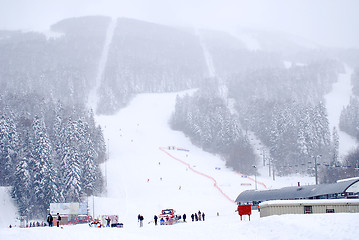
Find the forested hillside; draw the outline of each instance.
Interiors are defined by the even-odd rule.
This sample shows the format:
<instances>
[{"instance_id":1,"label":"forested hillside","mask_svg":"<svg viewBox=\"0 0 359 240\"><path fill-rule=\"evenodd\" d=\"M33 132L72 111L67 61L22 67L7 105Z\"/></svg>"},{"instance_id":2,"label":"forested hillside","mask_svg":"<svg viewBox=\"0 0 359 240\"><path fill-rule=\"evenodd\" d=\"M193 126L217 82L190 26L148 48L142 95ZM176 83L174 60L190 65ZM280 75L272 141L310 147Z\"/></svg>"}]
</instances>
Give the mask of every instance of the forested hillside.
<instances>
[{"instance_id":1,"label":"forested hillside","mask_svg":"<svg viewBox=\"0 0 359 240\"><path fill-rule=\"evenodd\" d=\"M187 95L182 98L177 98L175 110L171 120L171 125L173 129L182 131L190 138L193 143L201 147L205 150L213 153L220 154L227 163L232 168L249 174L254 172L252 165L256 164L254 153L246 134L240 127L237 116L232 114L220 94L216 85L208 84L208 86L202 88L192 95Z\"/></svg>"},{"instance_id":2,"label":"forested hillside","mask_svg":"<svg viewBox=\"0 0 359 240\"><path fill-rule=\"evenodd\" d=\"M63 105L60 101L55 102L35 94L20 95L6 94L1 96L0 109L0 142L1 154L0 158L2 169L0 173L0 185L13 187L12 194L18 204L20 215L36 217L41 216L46 212L50 202L79 201L82 196L100 193L103 189L102 175L99 168L99 164L106 160L106 148L101 128L95 125L93 114L85 109L82 105L72 106Z\"/></svg>"},{"instance_id":3,"label":"forested hillside","mask_svg":"<svg viewBox=\"0 0 359 240\"><path fill-rule=\"evenodd\" d=\"M56 99L60 99L66 104L72 105L78 103L85 103L89 92L94 83L98 60L101 52L105 37L106 28L110 20L108 17L84 17L64 20L52 26L52 30L62 34L60 37L47 39L43 34L32 32L26 32L28 33L3 31L0 32L0 66L0 83L2 87L1 92L7 92L20 93L24 94L33 92L37 94L51 97Z\"/></svg>"},{"instance_id":4,"label":"forested hillside","mask_svg":"<svg viewBox=\"0 0 359 240\"><path fill-rule=\"evenodd\" d=\"M182 29L129 19L118 18L116 27L110 48L110 51L100 91L100 95L99 112L105 114L111 114L128 103L128 102L134 94L145 92L159 92L178 91L198 87L203 83L206 70L202 51L196 36L187 29Z\"/></svg>"},{"instance_id":5,"label":"forested hillside","mask_svg":"<svg viewBox=\"0 0 359 240\"><path fill-rule=\"evenodd\" d=\"M254 173L257 161L248 136L248 131L253 132L269 150L268 156L278 174L304 173L313 174L313 156L321 155L320 163L331 165L338 164L338 141L337 130L330 130L323 96L329 92L339 73L344 71L343 62L356 70L352 80L354 95L350 105L343 110L340 129L357 138L359 123L358 82L359 51L320 48L298 44L293 36L253 32L262 48L251 50L234 34L219 31L168 26L126 18L112 19L108 17L94 16L66 19L54 24L51 28L55 37L36 32L0 31L0 164L5 167L0 171L0 185L13 186L13 194L20 207L21 215L43 215L50 201L75 201L85 195L98 194L103 190L102 177L98 165L105 160L106 148L101 128L94 123L94 114L114 114L129 103L133 96L139 93L171 92L192 89L197 90L191 95L178 99L170 125L176 130L183 131L195 144L209 152L221 155L228 166L245 173ZM98 99L96 113L87 106L90 92L96 92ZM115 26L108 47L108 56L103 54L112 22ZM107 56L102 74L98 75L101 56ZM356 159L353 154L347 158Z\"/></svg>"}]
</instances>

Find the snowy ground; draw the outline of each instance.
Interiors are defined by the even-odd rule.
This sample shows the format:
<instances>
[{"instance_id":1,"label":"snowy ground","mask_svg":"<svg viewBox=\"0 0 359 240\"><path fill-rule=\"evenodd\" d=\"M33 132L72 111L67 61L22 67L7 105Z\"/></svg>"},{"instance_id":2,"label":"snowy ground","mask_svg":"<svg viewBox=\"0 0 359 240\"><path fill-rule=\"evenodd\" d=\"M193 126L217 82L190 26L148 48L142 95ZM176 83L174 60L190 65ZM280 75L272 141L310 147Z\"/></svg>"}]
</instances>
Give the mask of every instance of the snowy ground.
<instances>
[{"instance_id":1,"label":"snowy ground","mask_svg":"<svg viewBox=\"0 0 359 240\"><path fill-rule=\"evenodd\" d=\"M14 223L16 215L15 213L17 212L13 200L10 196L10 188L4 187L0 187L0 228L3 228L9 226L9 224ZM0 237L1 239L1 234Z\"/></svg>"},{"instance_id":2,"label":"snowy ground","mask_svg":"<svg viewBox=\"0 0 359 240\"><path fill-rule=\"evenodd\" d=\"M8 229L4 228L0 229L0 237L7 240L18 239L36 240L40 239L44 240L49 239L74 239L78 240L85 239L118 239L135 240L139 239L160 240L168 240L166 239L181 240L204 239L208 240L229 239L253 240L260 239L274 240L283 239L314 239L318 240L325 239L334 239L338 240L343 239L353 240L357 238L359 232L357 223L358 219L358 214L338 214L296 215L275 216L263 218L259 218L257 214L252 215L251 221L246 220L241 222L237 216L233 215L214 217L210 217L204 222L191 222L179 224L171 226L155 226L152 224L145 224L143 228L126 226L122 229L114 229L104 228L100 229L90 228L86 225L68 226L64 226L63 229L55 228L38 228L24 229L16 228Z\"/></svg>"},{"instance_id":3,"label":"snowy ground","mask_svg":"<svg viewBox=\"0 0 359 240\"><path fill-rule=\"evenodd\" d=\"M90 228L86 225L68 226L62 228L36 228L26 229L14 228L10 229L5 227L13 220L8 212L8 224L0 229L0 239L51 239L55 237L61 239L168 239L307 239L355 239L359 233L358 222L359 214L284 215L260 218L258 212L254 211L250 222L247 217L242 222L235 212L236 206L233 202L239 193L247 189L254 189L254 176L244 176L225 167L224 162L217 156L211 155L192 145L184 135L169 128L168 121L174 108L176 94L143 94L138 96L124 109L114 116L105 116L97 117L97 121L103 126L106 141L109 145L109 160L103 167L107 177L108 196L89 198L90 212L97 216L116 213L124 224L124 229L98 229ZM156 226L151 222L154 215L164 208L174 208L178 214L186 213L188 217L199 210L206 213L206 221L182 223L171 226ZM257 177L258 189L273 188L294 185L299 181L303 184L313 183L313 178L306 178L295 176L273 180L267 174L267 167L259 170L261 175ZM145 218L144 228L138 228L137 214L142 214ZM0 208L2 212L12 204L7 203ZM168 146L176 146L169 150Z\"/></svg>"}]
</instances>

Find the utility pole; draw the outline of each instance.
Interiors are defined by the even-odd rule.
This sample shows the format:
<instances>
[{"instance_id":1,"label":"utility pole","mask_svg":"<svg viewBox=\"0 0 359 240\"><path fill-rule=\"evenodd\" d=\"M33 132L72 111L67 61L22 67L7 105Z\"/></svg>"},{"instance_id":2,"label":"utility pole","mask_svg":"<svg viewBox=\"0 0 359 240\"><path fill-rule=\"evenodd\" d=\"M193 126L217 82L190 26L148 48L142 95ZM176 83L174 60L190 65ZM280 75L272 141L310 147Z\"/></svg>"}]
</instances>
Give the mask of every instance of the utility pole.
<instances>
[{"instance_id":1,"label":"utility pole","mask_svg":"<svg viewBox=\"0 0 359 240\"><path fill-rule=\"evenodd\" d=\"M323 155L316 155L318 156L314 156L315 164L315 184L318 185L318 178L317 163L317 158L319 158Z\"/></svg>"},{"instance_id":2,"label":"utility pole","mask_svg":"<svg viewBox=\"0 0 359 240\"><path fill-rule=\"evenodd\" d=\"M95 213L94 215L95 211L95 204L94 195L92 195L93 197L93 221L95 218Z\"/></svg>"},{"instance_id":3,"label":"utility pole","mask_svg":"<svg viewBox=\"0 0 359 240\"><path fill-rule=\"evenodd\" d=\"M106 197L107 195L108 182L107 177L107 161L109 161L109 139L107 139L108 144L107 145L107 150L108 150L107 154L107 158L105 162L105 187Z\"/></svg>"},{"instance_id":4,"label":"utility pole","mask_svg":"<svg viewBox=\"0 0 359 240\"><path fill-rule=\"evenodd\" d=\"M265 151L263 147L262 153L263 155L262 154L263 160L263 165L265 168L265 163L266 165L265 160Z\"/></svg>"},{"instance_id":5,"label":"utility pole","mask_svg":"<svg viewBox=\"0 0 359 240\"><path fill-rule=\"evenodd\" d=\"M275 181L275 169L273 167L273 181Z\"/></svg>"}]
</instances>

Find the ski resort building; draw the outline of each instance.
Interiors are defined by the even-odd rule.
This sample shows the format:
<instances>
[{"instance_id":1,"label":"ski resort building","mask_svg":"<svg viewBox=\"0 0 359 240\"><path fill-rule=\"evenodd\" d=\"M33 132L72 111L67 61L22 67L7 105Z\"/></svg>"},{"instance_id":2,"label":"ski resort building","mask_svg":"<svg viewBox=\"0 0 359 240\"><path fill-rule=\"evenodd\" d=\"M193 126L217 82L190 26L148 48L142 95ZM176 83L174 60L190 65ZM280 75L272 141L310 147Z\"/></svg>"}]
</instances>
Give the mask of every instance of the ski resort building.
<instances>
[{"instance_id":1,"label":"ski resort building","mask_svg":"<svg viewBox=\"0 0 359 240\"><path fill-rule=\"evenodd\" d=\"M59 213L61 217L61 224L76 223L89 221L88 212L88 203L86 202L71 202L69 203L50 203L50 212L53 217L56 218L56 214Z\"/></svg>"},{"instance_id":2,"label":"ski resort building","mask_svg":"<svg viewBox=\"0 0 359 240\"><path fill-rule=\"evenodd\" d=\"M358 198L359 192L359 178L354 178L356 179L342 180L332 184L326 184L314 185L300 186L286 187L279 189L256 191L258 190L249 190L245 191L238 195L236 202L238 205L249 204L253 206L258 206L259 203L272 200L293 200L316 199L337 199Z\"/></svg>"},{"instance_id":3,"label":"ski resort building","mask_svg":"<svg viewBox=\"0 0 359 240\"><path fill-rule=\"evenodd\" d=\"M317 200L279 200L269 201L263 202L259 204L260 213L260 217L264 217L273 215L292 214L307 214L330 213L359 213L359 199L321 199Z\"/></svg>"}]
</instances>

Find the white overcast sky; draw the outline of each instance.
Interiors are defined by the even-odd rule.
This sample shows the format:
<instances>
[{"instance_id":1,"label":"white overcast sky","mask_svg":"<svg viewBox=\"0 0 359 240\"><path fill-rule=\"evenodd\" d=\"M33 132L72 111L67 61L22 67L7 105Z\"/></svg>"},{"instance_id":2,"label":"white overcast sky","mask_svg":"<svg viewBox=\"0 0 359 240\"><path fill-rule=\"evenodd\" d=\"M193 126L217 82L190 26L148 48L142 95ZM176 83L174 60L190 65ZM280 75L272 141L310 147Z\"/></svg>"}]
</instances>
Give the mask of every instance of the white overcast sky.
<instances>
[{"instance_id":1,"label":"white overcast sky","mask_svg":"<svg viewBox=\"0 0 359 240\"><path fill-rule=\"evenodd\" d=\"M298 35L325 46L354 47L359 48L359 0L0 0L0 29L45 30L52 24L64 18L91 15L106 15L116 17L127 17L172 25L183 25L188 26L192 25L218 29L226 29L236 26L255 29L284 31Z\"/></svg>"}]
</instances>

